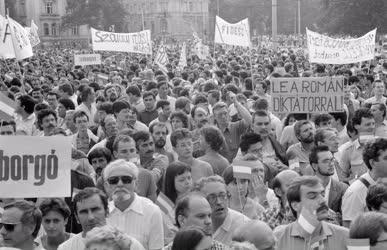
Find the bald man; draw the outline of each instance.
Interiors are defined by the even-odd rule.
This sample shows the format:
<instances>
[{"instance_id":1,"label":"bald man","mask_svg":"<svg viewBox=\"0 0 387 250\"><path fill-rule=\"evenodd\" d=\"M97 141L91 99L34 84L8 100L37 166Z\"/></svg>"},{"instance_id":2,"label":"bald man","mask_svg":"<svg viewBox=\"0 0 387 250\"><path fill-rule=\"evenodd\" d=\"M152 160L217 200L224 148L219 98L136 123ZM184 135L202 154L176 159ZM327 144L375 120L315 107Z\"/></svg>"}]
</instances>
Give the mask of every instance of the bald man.
<instances>
[{"instance_id":1,"label":"bald man","mask_svg":"<svg viewBox=\"0 0 387 250\"><path fill-rule=\"evenodd\" d=\"M231 240L239 242L250 242L258 249L270 250L274 250L275 242L275 238L272 229L265 223L261 221L257 220L252 220L241 226L236 229Z\"/></svg>"},{"instance_id":2,"label":"bald man","mask_svg":"<svg viewBox=\"0 0 387 250\"><path fill-rule=\"evenodd\" d=\"M289 185L293 179L299 176L299 174L292 170L284 170L275 176L272 182L273 189L275 194L280 202L280 208L275 207L271 207L265 210L261 216L260 220L269 224L272 229L280 225L284 225L288 224L292 222L296 219L292 214L287 201L286 194Z\"/></svg>"}]
</instances>

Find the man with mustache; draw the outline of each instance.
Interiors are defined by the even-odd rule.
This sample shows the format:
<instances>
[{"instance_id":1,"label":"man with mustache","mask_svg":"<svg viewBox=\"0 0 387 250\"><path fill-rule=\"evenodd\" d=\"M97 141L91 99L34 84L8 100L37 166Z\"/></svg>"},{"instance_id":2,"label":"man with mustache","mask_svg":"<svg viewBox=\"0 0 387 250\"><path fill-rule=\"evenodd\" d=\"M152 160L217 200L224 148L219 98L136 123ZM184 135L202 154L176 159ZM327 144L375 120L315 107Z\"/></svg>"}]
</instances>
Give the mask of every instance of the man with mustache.
<instances>
[{"instance_id":1,"label":"man with mustache","mask_svg":"<svg viewBox=\"0 0 387 250\"><path fill-rule=\"evenodd\" d=\"M322 184L325 189L325 197L328 205L330 209L337 213L341 213L341 208L342 198L345 192L348 187L346 184L332 178L335 168L335 163L336 161L333 155L328 146L324 145L320 145L313 148L309 157L311 166L315 172L316 177L318 177Z\"/></svg>"},{"instance_id":2,"label":"man with mustache","mask_svg":"<svg viewBox=\"0 0 387 250\"><path fill-rule=\"evenodd\" d=\"M105 182L105 187L108 194L112 201L109 205L109 209L110 213L107 220L108 224L117 228L138 240L143 245L145 249L153 250L160 249L164 246L164 239L162 215L159 207L150 200L146 198L139 196L135 193L139 170L133 163L122 160L117 160L110 163L104 170L103 174Z\"/></svg>"},{"instance_id":3,"label":"man with mustache","mask_svg":"<svg viewBox=\"0 0 387 250\"><path fill-rule=\"evenodd\" d=\"M165 149L167 135L169 131L165 123L159 122L154 122L149 128L149 130L152 135L155 147L155 151L156 153L164 155L168 157L169 163L173 162L174 161L174 157L172 153L166 150Z\"/></svg>"},{"instance_id":4,"label":"man with mustache","mask_svg":"<svg viewBox=\"0 0 387 250\"><path fill-rule=\"evenodd\" d=\"M324 196L325 190L321 183L320 179L314 176L302 176L294 179L289 186L287 193L287 198L291 209L293 213L298 219L288 225L276 228L275 233L277 240L277 249L297 250L302 249L326 249L347 250L348 229L323 221L329 218L329 209L326 200Z\"/></svg>"},{"instance_id":5,"label":"man with mustache","mask_svg":"<svg viewBox=\"0 0 387 250\"><path fill-rule=\"evenodd\" d=\"M289 161L299 161L299 170L302 175L313 175L314 173L309 164L309 155L311 150L314 146L314 138L315 130L311 122L307 120L302 120L296 122L294 126L294 131L297 138L300 142L293 145L289 147L286 153L287 157Z\"/></svg>"},{"instance_id":6,"label":"man with mustache","mask_svg":"<svg viewBox=\"0 0 387 250\"><path fill-rule=\"evenodd\" d=\"M48 136L51 135L54 130L57 126L57 117L56 112L50 109L46 109L39 111L37 115L38 123L37 123L40 128L42 129L43 133L44 136Z\"/></svg>"},{"instance_id":7,"label":"man with mustache","mask_svg":"<svg viewBox=\"0 0 387 250\"><path fill-rule=\"evenodd\" d=\"M109 101L113 103L114 102L118 99L118 96L117 91L115 87L115 85L111 84L112 85L107 85L104 91L105 98Z\"/></svg>"}]
</instances>

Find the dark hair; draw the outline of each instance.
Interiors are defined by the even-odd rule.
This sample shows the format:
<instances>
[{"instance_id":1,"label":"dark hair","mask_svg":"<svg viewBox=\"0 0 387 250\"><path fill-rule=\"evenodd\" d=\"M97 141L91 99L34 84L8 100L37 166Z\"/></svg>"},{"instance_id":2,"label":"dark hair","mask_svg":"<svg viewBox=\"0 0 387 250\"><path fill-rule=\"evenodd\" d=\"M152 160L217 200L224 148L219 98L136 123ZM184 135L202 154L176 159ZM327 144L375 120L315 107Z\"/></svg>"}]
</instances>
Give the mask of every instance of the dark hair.
<instances>
[{"instance_id":1,"label":"dark hair","mask_svg":"<svg viewBox=\"0 0 387 250\"><path fill-rule=\"evenodd\" d=\"M316 126L320 126L321 123L331 121L333 117L329 114L325 113L321 113L323 114L319 114L315 115L314 120L314 124L315 122Z\"/></svg>"},{"instance_id":2,"label":"dark hair","mask_svg":"<svg viewBox=\"0 0 387 250\"><path fill-rule=\"evenodd\" d=\"M369 170L372 170L372 167L370 162L371 160L378 161L379 161L379 157L383 152L387 150L387 139L383 138L379 138L372 142L366 144L363 150L363 160Z\"/></svg>"},{"instance_id":3,"label":"dark hair","mask_svg":"<svg viewBox=\"0 0 387 250\"><path fill-rule=\"evenodd\" d=\"M336 129L328 128L319 128L318 130L317 128L314 138L314 144L317 146L319 142L324 142L325 138L326 140L326 135L328 131L332 132L337 133Z\"/></svg>"},{"instance_id":4,"label":"dark hair","mask_svg":"<svg viewBox=\"0 0 387 250\"><path fill-rule=\"evenodd\" d=\"M113 104L110 102L105 102L101 103L99 106L98 104L97 110L100 111L105 111L107 115L108 114L114 114L113 111Z\"/></svg>"},{"instance_id":5,"label":"dark hair","mask_svg":"<svg viewBox=\"0 0 387 250\"><path fill-rule=\"evenodd\" d=\"M386 104L380 103L375 103L371 105L371 108L374 104L375 105L377 106L379 110L383 112L383 118L387 117L386 116Z\"/></svg>"},{"instance_id":6,"label":"dark hair","mask_svg":"<svg viewBox=\"0 0 387 250\"><path fill-rule=\"evenodd\" d=\"M86 102L87 99L90 94L92 93L93 89L89 87L86 86L81 92L80 94L80 98L82 102Z\"/></svg>"},{"instance_id":7,"label":"dark hair","mask_svg":"<svg viewBox=\"0 0 387 250\"><path fill-rule=\"evenodd\" d=\"M29 114L32 114L34 111L34 107L35 109L36 102L31 96L27 95L23 95L18 98L21 107L24 107L24 111Z\"/></svg>"},{"instance_id":8,"label":"dark hair","mask_svg":"<svg viewBox=\"0 0 387 250\"><path fill-rule=\"evenodd\" d=\"M57 122L57 115L55 111L51 109L42 109L44 110L40 110L37 114L38 124L38 126L41 126L42 124L43 119L48 116L52 114Z\"/></svg>"},{"instance_id":9,"label":"dark hair","mask_svg":"<svg viewBox=\"0 0 387 250\"><path fill-rule=\"evenodd\" d=\"M178 139L179 140L181 140L187 138L192 139L192 135L190 131L188 129L184 128L180 129L178 129L172 132L171 137L170 136L171 143L173 147L176 147Z\"/></svg>"},{"instance_id":10,"label":"dark hair","mask_svg":"<svg viewBox=\"0 0 387 250\"><path fill-rule=\"evenodd\" d=\"M330 152L329 149L329 147L325 145L320 145L313 147L309 156L309 161L312 166L313 163L317 164L318 162L318 153L323 152Z\"/></svg>"},{"instance_id":11,"label":"dark hair","mask_svg":"<svg viewBox=\"0 0 387 250\"><path fill-rule=\"evenodd\" d=\"M4 206L4 210L6 210L12 208L16 208L22 211L23 211L23 215L22 215L20 220L23 225L29 224L31 225L35 224L35 228L32 234L32 238L36 238L39 232L42 220L42 214L40 210L31 202L24 200L18 200L20 201L16 201Z\"/></svg>"},{"instance_id":12,"label":"dark hair","mask_svg":"<svg viewBox=\"0 0 387 250\"><path fill-rule=\"evenodd\" d=\"M371 211L380 211L380 206L384 203L382 202L387 202L387 187L385 184L381 183L377 183L377 184L370 186L367 192L366 200L366 204L370 212Z\"/></svg>"},{"instance_id":13,"label":"dark hair","mask_svg":"<svg viewBox=\"0 0 387 250\"><path fill-rule=\"evenodd\" d=\"M62 215L64 219L66 219L70 217L71 213L70 209L66 203L62 199L58 198L47 198L43 200L39 206L40 211L41 209L42 215L43 217L47 215L50 211L54 211Z\"/></svg>"},{"instance_id":14,"label":"dark hair","mask_svg":"<svg viewBox=\"0 0 387 250\"><path fill-rule=\"evenodd\" d=\"M373 116L369 109L363 108L359 108L361 109L356 110L353 117L352 118L352 124L355 128L355 125L360 125L362 120L362 118L366 118L370 119L374 117Z\"/></svg>"},{"instance_id":15,"label":"dark hair","mask_svg":"<svg viewBox=\"0 0 387 250\"><path fill-rule=\"evenodd\" d=\"M370 240L370 245L373 246L376 244L378 239L382 233L387 231L387 215L383 213L373 212L366 212L360 214L351 224L349 233L349 237L353 239L364 239L366 238Z\"/></svg>"},{"instance_id":16,"label":"dark hair","mask_svg":"<svg viewBox=\"0 0 387 250\"><path fill-rule=\"evenodd\" d=\"M219 129L217 127L213 126L208 126L201 128L200 133L204 138L206 142L210 147L210 148L216 152L219 152L222 148L225 142L225 139L223 135Z\"/></svg>"},{"instance_id":17,"label":"dark hair","mask_svg":"<svg viewBox=\"0 0 387 250\"><path fill-rule=\"evenodd\" d=\"M97 147L88 153L88 160L91 165L94 158L99 158L104 157L108 163L112 160L112 156L111 151L104 147Z\"/></svg>"},{"instance_id":18,"label":"dark hair","mask_svg":"<svg viewBox=\"0 0 387 250\"><path fill-rule=\"evenodd\" d=\"M344 110L343 112L333 113L328 113L337 121L339 118L340 120L340 122L342 126L345 126L347 122L348 117L346 112Z\"/></svg>"},{"instance_id":19,"label":"dark hair","mask_svg":"<svg viewBox=\"0 0 387 250\"><path fill-rule=\"evenodd\" d=\"M133 138L136 143L136 147L138 150L139 146L140 141L144 142L147 141L152 138L151 134L149 132L145 131L137 131L137 132L133 134Z\"/></svg>"},{"instance_id":20,"label":"dark hair","mask_svg":"<svg viewBox=\"0 0 387 250\"><path fill-rule=\"evenodd\" d=\"M289 186L286 194L288 202L294 216L297 217L297 213L294 209L291 204L293 202L300 202L301 200L301 186L305 186L312 187L317 185L321 182L320 181L317 177L313 176L303 176L295 178L292 182L291 182Z\"/></svg>"},{"instance_id":21,"label":"dark hair","mask_svg":"<svg viewBox=\"0 0 387 250\"><path fill-rule=\"evenodd\" d=\"M95 187L87 187L82 190L81 190L74 196L73 201L73 210L77 215L77 203L87 199L95 195L98 195L100 198L106 213L108 212L108 201L106 195L99 189Z\"/></svg>"},{"instance_id":22,"label":"dark hair","mask_svg":"<svg viewBox=\"0 0 387 250\"><path fill-rule=\"evenodd\" d=\"M72 100L68 98L61 98L57 101L64 106L66 110L75 110L75 106Z\"/></svg>"},{"instance_id":23,"label":"dark hair","mask_svg":"<svg viewBox=\"0 0 387 250\"><path fill-rule=\"evenodd\" d=\"M141 97L141 92L138 86L134 85L129 86L126 90L126 92L129 96L129 92L130 93L138 97Z\"/></svg>"},{"instance_id":24,"label":"dark hair","mask_svg":"<svg viewBox=\"0 0 387 250\"><path fill-rule=\"evenodd\" d=\"M0 120L0 127L7 126L12 126L12 127L14 131L15 133L16 131L16 122L13 120L8 121L2 120Z\"/></svg>"},{"instance_id":25,"label":"dark hair","mask_svg":"<svg viewBox=\"0 0 387 250\"><path fill-rule=\"evenodd\" d=\"M203 238L206 237L205 233L200 229L196 227L188 227L177 232L174 238L171 250L195 250L196 248L200 243Z\"/></svg>"},{"instance_id":26,"label":"dark hair","mask_svg":"<svg viewBox=\"0 0 387 250\"><path fill-rule=\"evenodd\" d=\"M149 96L152 96L154 100L156 97L152 91L147 91L143 93L143 97L142 98L144 99Z\"/></svg>"},{"instance_id":27,"label":"dark hair","mask_svg":"<svg viewBox=\"0 0 387 250\"><path fill-rule=\"evenodd\" d=\"M211 90L208 92L208 96L210 96L216 100L218 102L220 99L220 92L217 90Z\"/></svg>"},{"instance_id":28,"label":"dark hair","mask_svg":"<svg viewBox=\"0 0 387 250\"><path fill-rule=\"evenodd\" d=\"M172 121L172 119L176 117L177 118L181 120L183 124L183 125L184 128L188 128L188 117L184 112L180 111L176 111L172 113L170 117L170 121Z\"/></svg>"},{"instance_id":29,"label":"dark hair","mask_svg":"<svg viewBox=\"0 0 387 250\"><path fill-rule=\"evenodd\" d=\"M149 131L152 135L153 134L154 128L154 127L158 126L160 127L164 127L166 129L166 133L169 134L169 132L168 128L166 124L162 122L153 122L149 127Z\"/></svg>"},{"instance_id":30,"label":"dark hair","mask_svg":"<svg viewBox=\"0 0 387 250\"><path fill-rule=\"evenodd\" d=\"M170 102L167 100L159 100L158 102L157 100L156 109L162 108L163 109L165 108L163 107L170 105Z\"/></svg>"},{"instance_id":31,"label":"dark hair","mask_svg":"<svg viewBox=\"0 0 387 250\"><path fill-rule=\"evenodd\" d=\"M87 121L89 121L89 117L88 116L84 111L80 110L76 111L73 115L73 122L76 123L76 118L83 117L87 117Z\"/></svg>"},{"instance_id":32,"label":"dark hair","mask_svg":"<svg viewBox=\"0 0 387 250\"><path fill-rule=\"evenodd\" d=\"M121 110L126 109L130 109L130 105L127 101L117 100L119 101L115 101L112 106L113 112L115 114L119 113Z\"/></svg>"},{"instance_id":33,"label":"dark hair","mask_svg":"<svg viewBox=\"0 0 387 250\"><path fill-rule=\"evenodd\" d=\"M255 101L253 105L253 109L256 111L260 110L267 111L269 107L269 104L267 100L263 98L259 98L259 99Z\"/></svg>"},{"instance_id":34,"label":"dark hair","mask_svg":"<svg viewBox=\"0 0 387 250\"><path fill-rule=\"evenodd\" d=\"M242 153L246 153L250 147L250 146L259 142L262 142L262 139L260 135L256 133L251 132L249 133L245 133L245 134L241 136L241 140L239 146L241 150Z\"/></svg>"},{"instance_id":35,"label":"dark hair","mask_svg":"<svg viewBox=\"0 0 387 250\"><path fill-rule=\"evenodd\" d=\"M129 142L134 141L134 139L128 135L124 134L118 134L120 135L116 136L113 142L112 147L113 152L117 152L118 150L118 146L119 142Z\"/></svg>"},{"instance_id":36,"label":"dark hair","mask_svg":"<svg viewBox=\"0 0 387 250\"><path fill-rule=\"evenodd\" d=\"M194 99L193 101L193 105L197 105L203 103L208 103L207 97L203 94L197 94Z\"/></svg>"},{"instance_id":37,"label":"dark hair","mask_svg":"<svg viewBox=\"0 0 387 250\"><path fill-rule=\"evenodd\" d=\"M255 119L256 116L263 117L268 117L270 120L270 117L268 113L266 111L262 110L258 110L254 112L252 116L252 123L254 123Z\"/></svg>"},{"instance_id":38,"label":"dark hair","mask_svg":"<svg viewBox=\"0 0 387 250\"><path fill-rule=\"evenodd\" d=\"M164 190L165 188L165 194L174 204L176 201L177 197L177 193L175 185L175 180L176 176L181 175L187 172L191 172L191 169L189 165L185 163L178 161L174 161L176 162L171 163L166 170L164 182L165 184Z\"/></svg>"},{"instance_id":39,"label":"dark hair","mask_svg":"<svg viewBox=\"0 0 387 250\"><path fill-rule=\"evenodd\" d=\"M72 88L71 84L67 83L65 83L59 86L59 90L60 90L66 93L70 96L72 96L74 93L73 86Z\"/></svg>"},{"instance_id":40,"label":"dark hair","mask_svg":"<svg viewBox=\"0 0 387 250\"><path fill-rule=\"evenodd\" d=\"M52 109L48 104L44 103L40 103L36 104L34 108L34 112L36 113L42 110L47 109Z\"/></svg>"}]
</instances>

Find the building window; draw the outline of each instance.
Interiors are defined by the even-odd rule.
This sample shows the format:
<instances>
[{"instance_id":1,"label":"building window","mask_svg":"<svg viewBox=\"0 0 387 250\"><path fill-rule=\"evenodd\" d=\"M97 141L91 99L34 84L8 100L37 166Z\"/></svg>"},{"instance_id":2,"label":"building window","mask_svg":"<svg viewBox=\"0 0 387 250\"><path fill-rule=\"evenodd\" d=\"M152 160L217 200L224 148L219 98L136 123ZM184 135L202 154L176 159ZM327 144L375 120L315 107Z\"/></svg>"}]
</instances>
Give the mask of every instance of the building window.
<instances>
[{"instance_id":1,"label":"building window","mask_svg":"<svg viewBox=\"0 0 387 250\"><path fill-rule=\"evenodd\" d=\"M51 32L52 36L56 36L57 34L57 27L56 23L52 23L54 24L51 24Z\"/></svg>"},{"instance_id":2,"label":"building window","mask_svg":"<svg viewBox=\"0 0 387 250\"><path fill-rule=\"evenodd\" d=\"M71 34L74 35L79 35L79 26L73 26L71 30Z\"/></svg>"},{"instance_id":3,"label":"building window","mask_svg":"<svg viewBox=\"0 0 387 250\"><path fill-rule=\"evenodd\" d=\"M46 14L53 14L53 1L51 0L47 0L45 3L45 10Z\"/></svg>"},{"instance_id":4,"label":"building window","mask_svg":"<svg viewBox=\"0 0 387 250\"><path fill-rule=\"evenodd\" d=\"M45 36L49 36L50 35L49 28L49 24L45 23L43 25L44 34Z\"/></svg>"}]
</instances>

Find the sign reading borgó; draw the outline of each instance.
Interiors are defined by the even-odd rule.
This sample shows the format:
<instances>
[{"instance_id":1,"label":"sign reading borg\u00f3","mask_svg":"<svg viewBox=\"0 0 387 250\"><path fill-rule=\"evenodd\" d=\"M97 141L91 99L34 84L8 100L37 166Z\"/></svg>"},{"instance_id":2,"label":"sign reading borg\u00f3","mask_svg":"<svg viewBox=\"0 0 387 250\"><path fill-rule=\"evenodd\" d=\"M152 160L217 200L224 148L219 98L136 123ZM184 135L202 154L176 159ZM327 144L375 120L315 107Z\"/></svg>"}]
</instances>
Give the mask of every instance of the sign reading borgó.
<instances>
[{"instance_id":1,"label":"sign reading borg\u00f3","mask_svg":"<svg viewBox=\"0 0 387 250\"><path fill-rule=\"evenodd\" d=\"M24 136L1 136L0 145L0 197L5 198L49 197L67 197L71 195L71 138L67 138L62 136L40 137Z\"/></svg>"},{"instance_id":2,"label":"sign reading borg\u00f3","mask_svg":"<svg viewBox=\"0 0 387 250\"><path fill-rule=\"evenodd\" d=\"M75 54L74 57L74 65L86 66L87 65L98 65L102 63L101 60L101 55L99 54Z\"/></svg>"},{"instance_id":3,"label":"sign reading borg\u00f3","mask_svg":"<svg viewBox=\"0 0 387 250\"><path fill-rule=\"evenodd\" d=\"M344 98L344 77L311 77L309 78L273 78L271 84L271 107L273 112L278 113L308 113L315 112L319 113L332 112L340 112L343 110Z\"/></svg>"}]
</instances>

